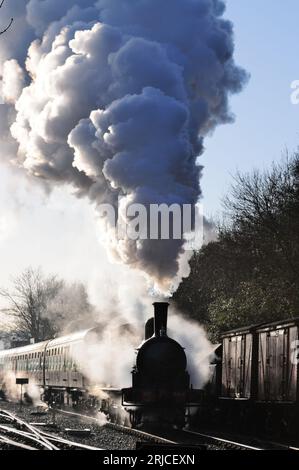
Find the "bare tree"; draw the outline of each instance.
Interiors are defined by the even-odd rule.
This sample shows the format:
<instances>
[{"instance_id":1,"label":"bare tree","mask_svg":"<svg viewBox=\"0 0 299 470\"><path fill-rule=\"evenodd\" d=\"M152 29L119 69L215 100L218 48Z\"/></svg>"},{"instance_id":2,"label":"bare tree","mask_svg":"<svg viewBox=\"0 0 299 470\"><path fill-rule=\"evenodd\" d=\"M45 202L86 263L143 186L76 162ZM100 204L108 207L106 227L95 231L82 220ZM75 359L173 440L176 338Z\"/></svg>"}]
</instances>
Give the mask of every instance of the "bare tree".
<instances>
[{"instance_id":1,"label":"bare tree","mask_svg":"<svg viewBox=\"0 0 299 470\"><path fill-rule=\"evenodd\" d=\"M11 317L14 329L28 336L33 338L37 341L43 340L53 336L55 329L47 316L47 311L49 303L55 298L62 286L62 281L58 280L56 276L44 276L40 269L35 270L29 267L20 275L13 280L13 288L9 290L4 289L0 290L0 294L7 302L7 307L1 310L6 314Z\"/></svg>"},{"instance_id":2,"label":"bare tree","mask_svg":"<svg viewBox=\"0 0 299 470\"><path fill-rule=\"evenodd\" d=\"M0 310L10 318L10 324L8 329L12 330L28 338L33 338L38 341L55 337L59 334L68 333L94 325L94 307L89 303L88 294L84 285L79 282L68 284L56 276L45 276L40 269L35 270L31 268L28 268L20 275L13 279L11 289L0 289L0 295L7 303L7 307Z\"/></svg>"},{"instance_id":3,"label":"bare tree","mask_svg":"<svg viewBox=\"0 0 299 470\"><path fill-rule=\"evenodd\" d=\"M50 322L54 331L54 334L68 333L92 326L95 322L94 317L94 307L90 304L87 291L84 285L80 282L76 282L69 284L63 282L58 292L49 303L46 315Z\"/></svg>"},{"instance_id":4,"label":"bare tree","mask_svg":"<svg viewBox=\"0 0 299 470\"><path fill-rule=\"evenodd\" d=\"M11 26L13 22L13 18L11 18L9 23L4 29L0 31L0 35L4 34ZM5 0L2 0L0 4L0 9L1 9L3 5Z\"/></svg>"}]
</instances>

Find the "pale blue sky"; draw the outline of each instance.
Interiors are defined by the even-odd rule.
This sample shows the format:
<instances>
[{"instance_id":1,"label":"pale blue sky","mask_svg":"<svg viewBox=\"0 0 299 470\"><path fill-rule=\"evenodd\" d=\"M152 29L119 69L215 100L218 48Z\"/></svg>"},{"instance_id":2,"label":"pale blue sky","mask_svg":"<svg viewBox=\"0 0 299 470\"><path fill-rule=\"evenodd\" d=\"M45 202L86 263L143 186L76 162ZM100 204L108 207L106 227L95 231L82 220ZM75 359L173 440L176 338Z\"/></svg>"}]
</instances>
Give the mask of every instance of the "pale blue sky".
<instances>
[{"instance_id":1,"label":"pale blue sky","mask_svg":"<svg viewBox=\"0 0 299 470\"><path fill-rule=\"evenodd\" d=\"M227 190L237 169L241 171L250 171L253 167L264 168L269 166L273 160L280 160L283 149L295 150L299 144L299 106L292 105L290 99L291 90L290 85L293 80L299 79L298 47L299 41L299 0L227 0L227 10L226 17L233 21L235 29L236 62L246 68L251 75L250 82L241 94L231 99L231 106L236 118L236 123L218 128L212 137L206 140L206 151L201 160L205 167L202 185L204 196L203 202L206 212L211 213L221 209L220 200Z\"/></svg>"}]
</instances>

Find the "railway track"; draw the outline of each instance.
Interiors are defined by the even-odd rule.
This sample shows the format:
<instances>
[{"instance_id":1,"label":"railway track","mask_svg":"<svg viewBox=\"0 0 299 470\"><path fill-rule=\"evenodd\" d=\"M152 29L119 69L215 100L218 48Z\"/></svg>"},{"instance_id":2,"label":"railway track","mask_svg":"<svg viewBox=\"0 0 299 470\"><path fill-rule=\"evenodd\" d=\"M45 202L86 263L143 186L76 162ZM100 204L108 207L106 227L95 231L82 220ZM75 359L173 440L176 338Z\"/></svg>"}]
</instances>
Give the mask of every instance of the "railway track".
<instances>
[{"instance_id":1,"label":"railway track","mask_svg":"<svg viewBox=\"0 0 299 470\"><path fill-rule=\"evenodd\" d=\"M215 435L212 433L199 432L187 429L179 430L163 430L155 428L149 428L143 431L108 422L104 425L119 432L132 435L139 439L139 442L148 443L152 443L170 445L187 445L205 447L209 449L238 450L254 451L269 450L287 450L298 451L299 448L289 445L268 441L264 441L258 438L241 436L229 436ZM59 412L79 417L96 422L98 422L98 418L71 411L59 410Z\"/></svg>"},{"instance_id":2,"label":"railway track","mask_svg":"<svg viewBox=\"0 0 299 470\"><path fill-rule=\"evenodd\" d=\"M242 443L232 440L221 438L208 434L201 433L189 430L183 430L184 433L190 436L196 440L201 440L208 444L218 446L225 449L230 450L238 450L255 451L264 450L260 447L254 446Z\"/></svg>"},{"instance_id":3,"label":"railway track","mask_svg":"<svg viewBox=\"0 0 299 470\"><path fill-rule=\"evenodd\" d=\"M299 451L297 447L289 445L263 441L257 438L251 437L226 435L202 432L187 429L179 430L172 430L152 428L141 430L131 428L117 424L107 422L104 426L109 429L117 433L130 435L135 441L138 448L142 445L160 445L173 446L177 445L186 446L193 446L210 450L244 450L251 451L275 449L276 450L284 450ZM69 449L94 450L104 450L103 448L72 441L63 437L36 427L32 424L25 421L9 411L0 409L0 449L43 450L65 450ZM57 409L57 413L79 419L93 422L99 424L98 418L72 411Z\"/></svg>"},{"instance_id":4,"label":"railway track","mask_svg":"<svg viewBox=\"0 0 299 470\"><path fill-rule=\"evenodd\" d=\"M12 447L14 442L18 448L20 443L36 449L37 450L57 450L59 449L37 430L32 426L14 414L6 410L0 409L0 437L3 442L10 440L10 444Z\"/></svg>"},{"instance_id":5,"label":"railway track","mask_svg":"<svg viewBox=\"0 0 299 470\"><path fill-rule=\"evenodd\" d=\"M55 450L70 449L93 450L102 450L102 449L82 444L65 439L37 429L33 426L9 411L0 409L0 449L11 449L15 448L25 450Z\"/></svg>"},{"instance_id":6,"label":"railway track","mask_svg":"<svg viewBox=\"0 0 299 470\"><path fill-rule=\"evenodd\" d=\"M229 439L216 436L209 434L193 431L185 429L178 430L174 429L168 430L163 430L157 431L161 437L166 437L176 444L186 446L192 446L205 448L208 450L245 450L249 451L254 450L264 450L259 446L255 446L243 443L236 440Z\"/></svg>"},{"instance_id":7,"label":"railway track","mask_svg":"<svg viewBox=\"0 0 299 470\"><path fill-rule=\"evenodd\" d=\"M165 430L149 429L143 431L116 424L110 423L109 422L104 425L110 428L122 433L130 434L139 438L139 441L145 443L152 443L168 445L186 445L224 449L237 450L263 450L262 447L245 444L231 440L218 437L193 431L184 429L182 430ZM97 418L75 412L63 410L59 410L60 413L67 414L98 422Z\"/></svg>"},{"instance_id":8,"label":"railway track","mask_svg":"<svg viewBox=\"0 0 299 470\"><path fill-rule=\"evenodd\" d=\"M261 439L255 437L245 436L222 436L209 434L185 429L183 432L195 437L196 438L201 438L208 442L213 443L218 443L225 448L231 450L286 450L299 451L299 448L288 445L270 441L265 441Z\"/></svg>"},{"instance_id":9,"label":"railway track","mask_svg":"<svg viewBox=\"0 0 299 470\"><path fill-rule=\"evenodd\" d=\"M113 423L107 422L104 426L121 433L128 434L140 439L141 441L159 444L176 444L176 442L161 436L152 433L131 428L121 425ZM93 421L98 423L98 418L74 412L59 409L59 412L67 415L71 415L75 417L79 417L84 419Z\"/></svg>"}]
</instances>

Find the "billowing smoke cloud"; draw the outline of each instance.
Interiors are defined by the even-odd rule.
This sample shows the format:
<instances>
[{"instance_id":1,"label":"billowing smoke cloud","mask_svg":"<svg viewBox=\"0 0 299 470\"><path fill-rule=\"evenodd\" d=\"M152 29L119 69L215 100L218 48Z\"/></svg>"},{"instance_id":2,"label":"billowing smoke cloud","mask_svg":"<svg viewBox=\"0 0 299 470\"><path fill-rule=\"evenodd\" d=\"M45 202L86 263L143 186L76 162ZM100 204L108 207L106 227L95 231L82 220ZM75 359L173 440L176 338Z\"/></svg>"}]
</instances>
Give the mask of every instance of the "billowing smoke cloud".
<instances>
[{"instance_id":1,"label":"billowing smoke cloud","mask_svg":"<svg viewBox=\"0 0 299 470\"><path fill-rule=\"evenodd\" d=\"M133 203L150 204L196 204L200 196L199 180L201 168L196 161L203 149L203 138L217 126L232 120L228 104L229 95L240 91L246 79L246 73L235 65L233 58L234 45L231 22L222 19L225 8L222 0L108 0L29 0L25 1L10 0L3 12L3 21L11 16L15 17L14 27L0 44L0 57L3 63L2 97L6 104L2 106L1 117L8 124L1 130L7 156L29 174L44 180L49 184L69 184L74 187L78 196L86 196L97 206L105 202L120 208L118 216L126 218L124 209ZM113 236L106 243L116 259L142 271L161 284L168 284L180 271L180 262L184 257L183 240L119 240Z\"/></svg>"}]
</instances>

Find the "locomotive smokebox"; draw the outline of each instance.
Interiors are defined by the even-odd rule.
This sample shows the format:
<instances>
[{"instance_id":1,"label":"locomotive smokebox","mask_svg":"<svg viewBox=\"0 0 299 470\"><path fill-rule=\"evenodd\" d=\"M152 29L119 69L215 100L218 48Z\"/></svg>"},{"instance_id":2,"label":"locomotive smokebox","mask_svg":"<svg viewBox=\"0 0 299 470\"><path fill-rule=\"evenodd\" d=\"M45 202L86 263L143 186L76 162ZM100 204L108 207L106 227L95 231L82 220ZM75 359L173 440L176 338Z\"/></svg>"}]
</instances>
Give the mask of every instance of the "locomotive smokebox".
<instances>
[{"instance_id":1,"label":"locomotive smokebox","mask_svg":"<svg viewBox=\"0 0 299 470\"><path fill-rule=\"evenodd\" d=\"M154 332L156 337L167 335L167 319L169 302L156 302L154 304L153 302L154 310Z\"/></svg>"}]
</instances>

